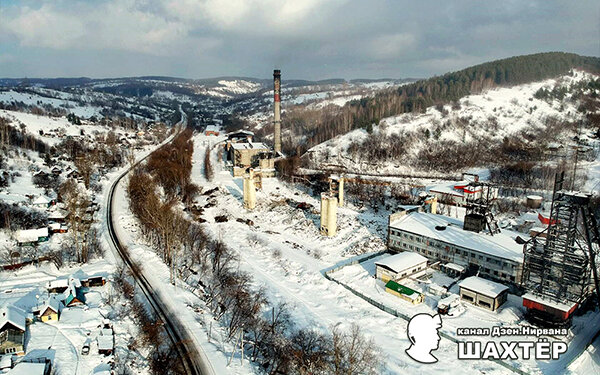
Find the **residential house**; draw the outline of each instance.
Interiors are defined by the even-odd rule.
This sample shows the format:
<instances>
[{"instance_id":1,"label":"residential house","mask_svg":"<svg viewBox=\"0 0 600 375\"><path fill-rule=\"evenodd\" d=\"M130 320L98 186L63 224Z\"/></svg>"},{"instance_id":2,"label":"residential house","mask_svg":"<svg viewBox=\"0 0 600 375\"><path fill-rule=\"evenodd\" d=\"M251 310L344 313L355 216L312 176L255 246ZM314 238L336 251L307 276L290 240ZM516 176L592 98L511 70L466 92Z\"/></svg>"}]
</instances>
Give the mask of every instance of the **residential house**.
<instances>
[{"instance_id":1,"label":"residential house","mask_svg":"<svg viewBox=\"0 0 600 375\"><path fill-rule=\"evenodd\" d=\"M17 246L34 246L42 242L45 242L49 240L49 233L48 226L44 228L21 230L17 231L15 235L17 242Z\"/></svg>"},{"instance_id":2,"label":"residential house","mask_svg":"<svg viewBox=\"0 0 600 375\"><path fill-rule=\"evenodd\" d=\"M6 306L0 309L0 354L8 354L23 355L25 354L24 347L25 343L26 321L25 313L21 310L13 306Z\"/></svg>"},{"instance_id":3,"label":"residential house","mask_svg":"<svg viewBox=\"0 0 600 375\"><path fill-rule=\"evenodd\" d=\"M43 195L39 195L32 203L32 205L37 208L44 209L46 209L51 206L52 202L52 200L47 197Z\"/></svg>"},{"instance_id":4,"label":"residential house","mask_svg":"<svg viewBox=\"0 0 600 375\"><path fill-rule=\"evenodd\" d=\"M70 283L68 288L65 291L63 295L64 297L63 302L66 307L79 306L85 304L85 295L83 292L81 287L77 287L72 283Z\"/></svg>"},{"instance_id":5,"label":"residential house","mask_svg":"<svg viewBox=\"0 0 600 375\"><path fill-rule=\"evenodd\" d=\"M58 321L60 317L61 303L59 299L56 296L52 295L36 308L35 311L42 322L54 321Z\"/></svg>"}]
</instances>

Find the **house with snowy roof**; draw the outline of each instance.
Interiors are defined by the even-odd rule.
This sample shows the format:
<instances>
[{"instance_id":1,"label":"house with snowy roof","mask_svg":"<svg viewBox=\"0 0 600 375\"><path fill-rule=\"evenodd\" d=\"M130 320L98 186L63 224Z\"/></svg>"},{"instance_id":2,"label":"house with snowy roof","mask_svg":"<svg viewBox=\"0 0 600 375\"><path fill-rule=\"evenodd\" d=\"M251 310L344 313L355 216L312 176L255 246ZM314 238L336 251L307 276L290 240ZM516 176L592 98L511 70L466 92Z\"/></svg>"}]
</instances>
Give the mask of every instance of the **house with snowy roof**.
<instances>
[{"instance_id":1,"label":"house with snowy roof","mask_svg":"<svg viewBox=\"0 0 600 375\"><path fill-rule=\"evenodd\" d=\"M208 136L212 135L217 136L220 134L220 129L218 126L214 125L208 125L205 130L205 135Z\"/></svg>"},{"instance_id":2,"label":"house with snowy roof","mask_svg":"<svg viewBox=\"0 0 600 375\"><path fill-rule=\"evenodd\" d=\"M81 286L77 288L74 283L69 283L69 287L65 291L63 294L63 302L66 307L68 307L84 305L86 300L85 295L82 290Z\"/></svg>"},{"instance_id":3,"label":"house with snowy roof","mask_svg":"<svg viewBox=\"0 0 600 375\"><path fill-rule=\"evenodd\" d=\"M60 317L60 313L62 305L61 301L54 295L52 295L44 300L41 304L34 308L34 314L36 314L42 322L54 321L58 321Z\"/></svg>"},{"instance_id":4,"label":"house with snowy roof","mask_svg":"<svg viewBox=\"0 0 600 375\"><path fill-rule=\"evenodd\" d=\"M114 333L112 328L106 326L101 329L99 335L97 336L98 350L99 354L109 355L113 353L114 347Z\"/></svg>"},{"instance_id":5,"label":"house with snowy roof","mask_svg":"<svg viewBox=\"0 0 600 375\"><path fill-rule=\"evenodd\" d=\"M24 355L25 336L26 328L26 316L23 311L13 306L5 306L0 309L0 354L7 354Z\"/></svg>"},{"instance_id":6,"label":"house with snowy roof","mask_svg":"<svg viewBox=\"0 0 600 375\"><path fill-rule=\"evenodd\" d=\"M49 240L49 233L48 226L44 228L33 229L23 230L18 230L15 235L18 246L34 246L42 242L45 242Z\"/></svg>"},{"instance_id":7,"label":"house with snowy roof","mask_svg":"<svg viewBox=\"0 0 600 375\"><path fill-rule=\"evenodd\" d=\"M51 206L52 200L47 197L43 195L41 195L37 197L37 198L33 200L32 205L37 208L45 209Z\"/></svg>"},{"instance_id":8,"label":"house with snowy roof","mask_svg":"<svg viewBox=\"0 0 600 375\"><path fill-rule=\"evenodd\" d=\"M67 210L60 208L56 208L48 212L48 220L57 223L64 223L66 222L69 215L69 213Z\"/></svg>"}]
</instances>

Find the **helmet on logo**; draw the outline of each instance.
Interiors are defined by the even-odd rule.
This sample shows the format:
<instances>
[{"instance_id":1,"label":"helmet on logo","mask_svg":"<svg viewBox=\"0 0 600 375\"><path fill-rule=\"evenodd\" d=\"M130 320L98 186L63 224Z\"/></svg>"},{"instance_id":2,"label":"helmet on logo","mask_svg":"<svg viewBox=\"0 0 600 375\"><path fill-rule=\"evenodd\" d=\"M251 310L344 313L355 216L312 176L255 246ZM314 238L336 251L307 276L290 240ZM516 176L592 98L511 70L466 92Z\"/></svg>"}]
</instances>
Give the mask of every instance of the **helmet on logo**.
<instances>
[{"instance_id":1,"label":"helmet on logo","mask_svg":"<svg viewBox=\"0 0 600 375\"><path fill-rule=\"evenodd\" d=\"M438 350L440 338L438 331L442 326L440 315L432 315L424 313L412 316L407 328L407 335L412 345L405 352L416 361L424 363L432 363L437 362L437 358L430 353L437 348Z\"/></svg>"}]
</instances>

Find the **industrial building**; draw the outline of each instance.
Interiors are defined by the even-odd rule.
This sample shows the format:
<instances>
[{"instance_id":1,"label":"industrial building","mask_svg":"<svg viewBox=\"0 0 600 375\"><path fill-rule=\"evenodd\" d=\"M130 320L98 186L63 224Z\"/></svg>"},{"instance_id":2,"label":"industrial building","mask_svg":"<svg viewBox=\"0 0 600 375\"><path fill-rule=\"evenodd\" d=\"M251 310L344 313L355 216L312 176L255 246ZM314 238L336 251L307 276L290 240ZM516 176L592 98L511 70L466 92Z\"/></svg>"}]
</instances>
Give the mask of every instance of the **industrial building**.
<instances>
[{"instance_id":1,"label":"industrial building","mask_svg":"<svg viewBox=\"0 0 600 375\"><path fill-rule=\"evenodd\" d=\"M276 175L275 166L275 160L282 156L281 149L281 99L280 95L281 85L281 74L280 70L274 70L274 134L273 149L261 142L253 142L253 133L245 130L237 131L229 134L225 147L227 154L227 159L231 164L233 176L238 177L244 176L250 168L254 169L255 174L259 174L263 177L272 177Z\"/></svg>"},{"instance_id":2,"label":"industrial building","mask_svg":"<svg viewBox=\"0 0 600 375\"><path fill-rule=\"evenodd\" d=\"M394 252L412 251L422 255L433 261L438 261L444 264L451 263L465 268L474 272L479 271L483 276L500 281L514 283L519 283L521 279L523 260L524 240L517 233L505 230L492 236L488 234L475 232L464 229L465 223L461 220L431 213L406 210L390 215L388 227L388 248Z\"/></svg>"},{"instance_id":3,"label":"industrial building","mask_svg":"<svg viewBox=\"0 0 600 375\"><path fill-rule=\"evenodd\" d=\"M232 172L234 177L240 177L247 173L250 168L254 169L256 173L261 173L263 177L271 177L275 175L275 155L271 149L263 143L249 142L237 142L235 143L229 143L225 146L228 152L228 158L232 164Z\"/></svg>"},{"instance_id":4,"label":"industrial building","mask_svg":"<svg viewBox=\"0 0 600 375\"><path fill-rule=\"evenodd\" d=\"M214 125L208 125L205 130L205 135L208 136L212 135L215 136L219 136L220 132L220 130L218 126Z\"/></svg>"},{"instance_id":5,"label":"industrial building","mask_svg":"<svg viewBox=\"0 0 600 375\"><path fill-rule=\"evenodd\" d=\"M386 283L385 288L386 292L392 294L405 300L415 305L419 304L424 302L424 295L412 289L402 285L392 280L390 280Z\"/></svg>"},{"instance_id":6,"label":"industrial building","mask_svg":"<svg viewBox=\"0 0 600 375\"><path fill-rule=\"evenodd\" d=\"M376 278L385 282L392 280L399 280L403 278L423 273L427 268L427 258L413 252L408 251L389 256L381 260L375 262L376 268Z\"/></svg>"},{"instance_id":7,"label":"industrial building","mask_svg":"<svg viewBox=\"0 0 600 375\"><path fill-rule=\"evenodd\" d=\"M507 299L508 287L504 285L475 276L470 276L459 283L460 295L461 299L475 305L495 312Z\"/></svg>"},{"instance_id":8,"label":"industrial building","mask_svg":"<svg viewBox=\"0 0 600 375\"><path fill-rule=\"evenodd\" d=\"M478 175L474 174L464 173L461 181L445 183L430 187L428 193L436 197L438 201L454 205L462 206L466 205L470 202L480 199L485 196L489 199L495 199L498 195L498 190L497 188L480 182Z\"/></svg>"}]
</instances>

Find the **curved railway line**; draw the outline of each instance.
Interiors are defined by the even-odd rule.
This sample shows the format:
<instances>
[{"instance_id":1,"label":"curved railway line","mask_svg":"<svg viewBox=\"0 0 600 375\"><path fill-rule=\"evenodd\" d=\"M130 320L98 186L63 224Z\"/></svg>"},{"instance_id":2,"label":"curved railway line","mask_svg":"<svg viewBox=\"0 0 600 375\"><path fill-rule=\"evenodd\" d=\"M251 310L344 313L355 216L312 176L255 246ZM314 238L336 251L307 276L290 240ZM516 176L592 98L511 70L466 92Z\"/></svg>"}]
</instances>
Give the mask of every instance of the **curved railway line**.
<instances>
[{"instance_id":1,"label":"curved railway line","mask_svg":"<svg viewBox=\"0 0 600 375\"><path fill-rule=\"evenodd\" d=\"M110 187L106 212L106 220L110 241L113 245L118 255L130 270L137 284L157 316L164 322L163 326L175 348L187 374L194 375L214 375L215 373L205 353L195 345L192 338L176 316L172 313L148 280L131 259L128 253L118 237L114 227L113 218L113 199L116 188L120 181L136 166L142 162L153 153L150 153L125 171L114 181ZM185 116L182 112L182 119L179 124L185 124ZM169 142L176 137L180 133L177 133L170 138Z\"/></svg>"}]
</instances>

